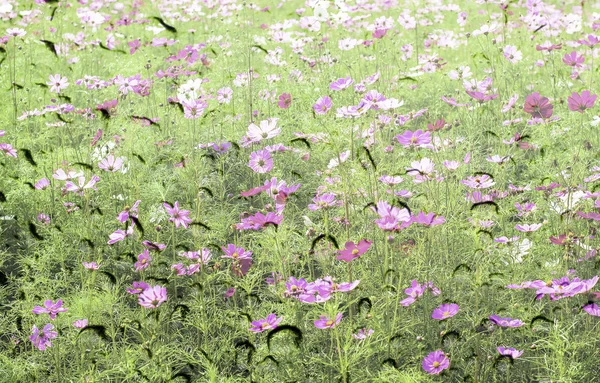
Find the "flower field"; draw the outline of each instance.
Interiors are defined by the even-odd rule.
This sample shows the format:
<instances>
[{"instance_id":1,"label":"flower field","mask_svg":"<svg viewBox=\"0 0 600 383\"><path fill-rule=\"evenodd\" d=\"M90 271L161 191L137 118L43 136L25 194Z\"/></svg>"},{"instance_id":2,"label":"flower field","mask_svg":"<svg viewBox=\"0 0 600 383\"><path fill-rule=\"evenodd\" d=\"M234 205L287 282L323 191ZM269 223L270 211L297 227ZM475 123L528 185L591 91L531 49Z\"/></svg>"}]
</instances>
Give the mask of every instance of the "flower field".
<instances>
[{"instance_id":1,"label":"flower field","mask_svg":"<svg viewBox=\"0 0 600 383\"><path fill-rule=\"evenodd\" d=\"M0 210L0 382L54 382L473 382L600 383L600 240L600 109L597 97L600 75L600 1L290 0L4 0L0 2Z\"/></svg>"}]
</instances>

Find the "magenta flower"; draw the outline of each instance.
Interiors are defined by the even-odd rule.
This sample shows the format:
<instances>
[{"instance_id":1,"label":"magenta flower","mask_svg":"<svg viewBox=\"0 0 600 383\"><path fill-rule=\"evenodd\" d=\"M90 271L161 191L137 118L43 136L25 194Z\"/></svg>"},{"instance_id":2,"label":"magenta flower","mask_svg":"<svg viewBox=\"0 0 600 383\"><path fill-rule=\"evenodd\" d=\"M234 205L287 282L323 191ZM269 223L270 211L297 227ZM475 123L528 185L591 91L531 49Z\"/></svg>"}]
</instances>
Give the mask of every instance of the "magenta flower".
<instances>
[{"instance_id":1,"label":"magenta flower","mask_svg":"<svg viewBox=\"0 0 600 383\"><path fill-rule=\"evenodd\" d=\"M140 281L138 282L133 282L132 287L127 289L126 291L130 294L136 295L142 293L142 292L150 287L147 283Z\"/></svg>"},{"instance_id":2,"label":"magenta flower","mask_svg":"<svg viewBox=\"0 0 600 383\"><path fill-rule=\"evenodd\" d=\"M333 106L331 98L328 96L321 96L316 102L313 106L313 109L316 114L323 115L327 114L327 113L332 107Z\"/></svg>"},{"instance_id":3,"label":"magenta flower","mask_svg":"<svg viewBox=\"0 0 600 383\"><path fill-rule=\"evenodd\" d=\"M202 117L207 107L208 109L208 105L205 101L199 100L192 100L181 103L183 107L184 111L184 117L188 119L196 119Z\"/></svg>"},{"instance_id":4,"label":"magenta flower","mask_svg":"<svg viewBox=\"0 0 600 383\"><path fill-rule=\"evenodd\" d=\"M534 118L550 118L553 113L553 105L549 103L549 99L546 97L542 97L538 92L534 92L526 97L523 109L526 113L528 113Z\"/></svg>"},{"instance_id":5,"label":"magenta flower","mask_svg":"<svg viewBox=\"0 0 600 383\"><path fill-rule=\"evenodd\" d=\"M541 228L542 224L540 223L538 224L519 224L515 225L515 229L522 232L534 232Z\"/></svg>"},{"instance_id":6,"label":"magenta flower","mask_svg":"<svg viewBox=\"0 0 600 383\"><path fill-rule=\"evenodd\" d=\"M86 319L81 319L73 322L73 326L76 328L82 329L88 326L88 320Z\"/></svg>"},{"instance_id":7,"label":"magenta flower","mask_svg":"<svg viewBox=\"0 0 600 383\"><path fill-rule=\"evenodd\" d=\"M499 316L495 314L488 317L488 319L494 324L501 327L507 327L514 328L523 326L524 324L521 320L509 318L503 318Z\"/></svg>"},{"instance_id":8,"label":"magenta flower","mask_svg":"<svg viewBox=\"0 0 600 383\"><path fill-rule=\"evenodd\" d=\"M495 99L499 96L498 94L494 94L488 95L478 91L471 91L467 90L466 93L471 97L480 103L484 103Z\"/></svg>"},{"instance_id":9,"label":"magenta flower","mask_svg":"<svg viewBox=\"0 0 600 383\"><path fill-rule=\"evenodd\" d=\"M459 309L459 305L453 303L451 304L443 304L437 308L433 310L432 317L433 319L442 320L452 317L458 313Z\"/></svg>"},{"instance_id":10,"label":"magenta flower","mask_svg":"<svg viewBox=\"0 0 600 383\"><path fill-rule=\"evenodd\" d=\"M292 100L291 94L287 93L282 93L279 97L278 103L277 104L280 108L285 109L289 108L291 106Z\"/></svg>"},{"instance_id":11,"label":"magenta flower","mask_svg":"<svg viewBox=\"0 0 600 383\"><path fill-rule=\"evenodd\" d=\"M135 271L141 271L149 267L152 260L152 259L147 248L142 253L138 255L138 261L134 263Z\"/></svg>"},{"instance_id":12,"label":"magenta flower","mask_svg":"<svg viewBox=\"0 0 600 383\"><path fill-rule=\"evenodd\" d=\"M353 338L357 339L358 340L364 340L369 337L374 333L374 330L372 329L361 328L357 333L354 333L352 334Z\"/></svg>"},{"instance_id":13,"label":"magenta flower","mask_svg":"<svg viewBox=\"0 0 600 383\"><path fill-rule=\"evenodd\" d=\"M109 241L106 242L110 245L111 245L117 242L123 241L126 237L131 236L133 235L134 225L131 225L126 231L119 229L109 235Z\"/></svg>"},{"instance_id":14,"label":"magenta flower","mask_svg":"<svg viewBox=\"0 0 600 383\"><path fill-rule=\"evenodd\" d=\"M283 317L277 318L275 314L271 313L265 319L261 319L257 321L254 321L251 323L252 327L248 330L259 333L268 330L277 328L278 324L282 321Z\"/></svg>"},{"instance_id":15,"label":"magenta flower","mask_svg":"<svg viewBox=\"0 0 600 383\"><path fill-rule=\"evenodd\" d=\"M385 231L397 231L409 227L411 224L411 216L409 212L405 207L401 209L395 206L391 206L385 201L379 201L374 209L380 218L375 220L375 222L379 228Z\"/></svg>"},{"instance_id":16,"label":"magenta flower","mask_svg":"<svg viewBox=\"0 0 600 383\"><path fill-rule=\"evenodd\" d=\"M4 155L10 156L16 158L18 157L17 152L10 144L6 143L0 143L0 152L4 152L6 154Z\"/></svg>"},{"instance_id":17,"label":"magenta flower","mask_svg":"<svg viewBox=\"0 0 600 383\"><path fill-rule=\"evenodd\" d=\"M583 310L587 312L590 315L600 317L600 306L599 306L595 303L591 303L583 306Z\"/></svg>"},{"instance_id":18,"label":"magenta flower","mask_svg":"<svg viewBox=\"0 0 600 383\"><path fill-rule=\"evenodd\" d=\"M249 167L256 173L262 174L267 173L272 170L273 166L273 160L269 151L264 149L258 151L252 152L250 155Z\"/></svg>"},{"instance_id":19,"label":"magenta flower","mask_svg":"<svg viewBox=\"0 0 600 383\"><path fill-rule=\"evenodd\" d=\"M148 308L158 308L161 304L167 300L167 289L158 285L153 287L149 287L142 291L138 296L138 304L143 307Z\"/></svg>"},{"instance_id":20,"label":"magenta flower","mask_svg":"<svg viewBox=\"0 0 600 383\"><path fill-rule=\"evenodd\" d=\"M132 56L141 46L141 44L139 39L137 39L127 43L130 48L130 52L129 52Z\"/></svg>"},{"instance_id":21,"label":"magenta flower","mask_svg":"<svg viewBox=\"0 0 600 383\"><path fill-rule=\"evenodd\" d=\"M45 325L41 331L34 324L32 330L32 334L29 338L36 348L37 347L40 351L42 351L49 347L53 346L50 340L55 338L59 335L56 331L52 331L55 327L50 323Z\"/></svg>"},{"instance_id":22,"label":"magenta flower","mask_svg":"<svg viewBox=\"0 0 600 383\"><path fill-rule=\"evenodd\" d=\"M252 263L252 251L243 249L245 248L238 247L233 244L228 244L227 248L221 247L225 254L221 258L229 258L233 260L232 266L232 270L237 276L241 276L245 275L248 271Z\"/></svg>"},{"instance_id":23,"label":"magenta flower","mask_svg":"<svg viewBox=\"0 0 600 383\"><path fill-rule=\"evenodd\" d=\"M325 194L316 195L312 201L313 203L308 205L308 209L314 211L332 207L339 206L339 201L336 200L336 195L333 193L323 193Z\"/></svg>"},{"instance_id":24,"label":"magenta flower","mask_svg":"<svg viewBox=\"0 0 600 383\"><path fill-rule=\"evenodd\" d=\"M483 189L488 188L496 184L494 181L488 174L484 174L480 176L469 177L465 180L461 180L460 182L465 185L473 189Z\"/></svg>"},{"instance_id":25,"label":"magenta flower","mask_svg":"<svg viewBox=\"0 0 600 383\"><path fill-rule=\"evenodd\" d=\"M497 351L498 351L500 355L507 356L508 356L512 359L516 359L520 357L523 353L523 351L519 351L513 348L511 348L497 347Z\"/></svg>"},{"instance_id":26,"label":"magenta flower","mask_svg":"<svg viewBox=\"0 0 600 383\"><path fill-rule=\"evenodd\" d=\"M398 135L395 137L400 144L406 148L415 147L429 147L431 144L431 133L428 131L424 132L420 129L414 132L409 130L405 131L402 135Z\"/></svg>"},{"instance_id":27,"label":"magenta flower","mask_svg":"<svg viewBox=\"0 0 600 383\"><path fill-rule=\"evenodd\" d=\"M36 183L34 186L36 190L43 190L50 186L50 181L44 177L37 182Z\"/></svg>"},{"instance_id":28,"label":"magenta flower","mask_svg":"<svg viewBox=\"0 0 600 383\"><path fill-rule=\"evenodd\" d=\"M349 241L345 243L345 249L337 251L340 255L335 258L342 261L350 262L354 259L359 257L367 252L373 242L363 239L357 244Z\"/></svg>"},{"instance_id":29,"label":"magenta flower","mask_svg":"<svg viewBox=\"0 0 600 383\"><path fill-rule=\"evenodd\" d=\"M163 205L170 216L169 221L174 223L177 229L181 224L184 228L188 228L188 224L193 221L189 218L190 210L180 210L178 201L177 200L173 206L165 202Z\"/></svg>"},{"instance_id":30,"label":"magenta flower","mask_svg":"<svg viewBox=\"0 0 600 383\"><path fill-rule=\"evenodd\" d=\"M581 113L583 113L588 109L592 108L597 98L596 94L592 95L589 90L583 90L580 96L578 93L574 92L568 98L568 106L569 110Z\"/></svg>"},{"instance_id":31,"label":"magenta flower","mask_svg":"<svg viewBox=\"0 0 600 383\"><path fill-rule=\"evenodd\" d=\"M65 312L69 309L62 307L63 302L60 298L55 304L52 300L47 300L43 303L45 307L35 306L32 312L37 315L45 313L49 314L51 320L55 319L58 313Z\"/></svg>"},{"instance_id":32,"label":"magenta flower","mask_svg":"<svg viewBox=\"0 0 600 383\"><path fill-rule=\"evenodd\" d=\"M273 212L268 212L266 215L258 211L255 215L244 218L241 219L241 223L235 225L236 229L241 230L260 230L264 228L268 225L272 225L276 226L280 225L283 219L283 215L278 215Z\"/></svg>"},{"instance_id":33,"label":"magenta flower","mask_svg":"<svg viewBox=\"0 0 600 383\"><path fill-rule=\"evenodd\" d=\"M438 216L434 213L430 213L426 214L424 212L420 212L416 215L413 215L411 219L413 223L421 224L429 227L434 226L440 225L446 222L444 216Z\"/></svg>"},{"instance_id":34,"label":"magenta flower","mask_svg":"<svg viewBox=\"0 0 600 383\"><path fill-rule=\"evenodd\" d=\"M583 67L583 64L585 61L584 55L578 56L576 51L574 51L568 54L567 54L563 57L563 61L566 65L574 67L579 68Z\"/></svg>"},{"instance_id":35,"label":"magenta flower","mask_svg":"<svg viewBox=\"0 0 600 383\"><path fill-rule=\"evenodd\" d=\"M89 270L93 270L94 271L99 269L101 267L95 262L82 262L83 267Z\"/></svg>"},{"instance_id":36,"label":"magenta flower","mask_svg":"<svg viewBox=\"0 0 600 383\"><path fill-rule=\"evenodd\" d=\"M330 84L330 89L332 90L339 91L347 88L354 83L354 79L353 81L350 76L346 78L341 78L335 81Z\"/></svg>"},{"instance_id":37,"label":"magenta flower","mask_svg":"<svg viewBox=\"0 0 600 383\"><path fill-rule=\"evenodd\" d=\"M437 350L432 352L427 356L423 359L422 366L425 371L429 374L434 375L440 374L444 370L449 368L450 362L449 360L442 350Z\"/></svg>"},{"instance_id":38,"label":"magenta flower","mask_svg":"<svg viewBox=\"0 0 600 383\"><path fill-rule=\"evenodd\" d=\"M342 313L338 313L335 319L331 319L324 315L321 315L319 320L314 321L315 328L316 327L320 329L326 329L333 328L338 325L341 321L343 315Z\"/></svg>"}]
</instances>

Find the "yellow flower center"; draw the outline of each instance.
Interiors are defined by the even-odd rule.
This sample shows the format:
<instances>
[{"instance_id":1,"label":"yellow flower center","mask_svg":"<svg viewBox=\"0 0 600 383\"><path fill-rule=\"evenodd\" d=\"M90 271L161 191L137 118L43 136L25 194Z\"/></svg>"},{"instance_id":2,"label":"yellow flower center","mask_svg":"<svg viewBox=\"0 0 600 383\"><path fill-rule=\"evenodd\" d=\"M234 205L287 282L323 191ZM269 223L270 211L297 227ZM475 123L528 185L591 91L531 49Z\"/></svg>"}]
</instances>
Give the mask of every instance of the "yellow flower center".
<instances>
[{"instance_id":1,"label":"yellow flower center","mask_svg":"<svg viewBox=\"0 0 600 383\"><path fill-rule=\"evenodd\" d=\"M447 317L450 316L450 312L446 311L444 312L443 313L443 317Z\"/></svg>"},{"instance_id":2,"label":"yellow flower center","mask_svg":"<svg viewBox=\"0 0 600 383\"><path fill-rule=\"evenodd\" d=\"M351 253L353 254L351 255L356 255L360 252L359 251L358 249L353 249Z\"/></svg>"},{"instance_id":3,"label":"yellow flower center","mask_svg":"<svg viewBox=\"0 0 600 383\"><path fill-rule=\"evenodd\" d=\"M436 362L433 363L433 367L436 368L440 366L440 363L436 361Z\"/></svg>"},{"instance_id":4,"label":"yellow flower center","mask_svg":"<svg viewBox=\"0 0 600 383\"><path fill-rule=\"evenodd\" d=\"M334 322L333 320L329 320L324 324L327 326L332 326Z\"/></svg>"}]
</instances>

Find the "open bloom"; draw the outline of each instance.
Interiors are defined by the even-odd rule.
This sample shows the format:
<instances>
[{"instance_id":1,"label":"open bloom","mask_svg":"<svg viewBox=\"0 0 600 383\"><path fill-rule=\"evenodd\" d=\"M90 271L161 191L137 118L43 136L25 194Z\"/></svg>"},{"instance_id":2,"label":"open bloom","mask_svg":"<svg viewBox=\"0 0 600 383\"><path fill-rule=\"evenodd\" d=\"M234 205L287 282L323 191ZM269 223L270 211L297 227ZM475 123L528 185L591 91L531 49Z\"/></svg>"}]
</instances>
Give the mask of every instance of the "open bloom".
<instances>
[{"instance_id":1,"label":"open bloom","mask_svg":"<svg viewBox=\"0 0 600 383\"><path fill-rule=\"evenodd\" d=\"M600 317L600 305L599 307L596 303L592 303L583 306L583 310L585 311L590 315Z\"/></svg>"},{"instance_id":2,"label":"open bloom","mask_svg":"<svg viewBox=\"0 0 600 383\"><path fill-rule=\"evenodd\" d=\"M283 317L277 318L275 314L271 313L265 319L261 319L257 321L253 321L251 324L252 326L249 330L253 332L263 332L270 329L275 329L282 320Z\"/></svg>"},{"instance_id":3,"label":"open bloom","mask_svg":"<svg viewBox=\"0 0 600 383\"><path fill-rule=\"evenodd\" d=\"M42 330L39 330L34 324L32 330L32 334L29 338L36 348L42 351L49 347L53 346L50 340L55 338L59 335L56 331L52 331L55 327L49 323L44 326Z\"/></svg>"},{"instance_id":4,"label":"open bloom","mask_svg":"<svg viewBox=\"0 0 600 383\"><path fill-rule=\"evenodd\" d=\"M400 144L406 148L415 147L420 147L424 148L431 147L431 134L428 130L424 132L420 129L413 132L409 130L405 131L402 135L398 135L395 137Z\"/></svg>"},{"instance_id":5,"label":"open bloom","mask_svg":"<svg viewBox=\"0 0 600 383\"><path fill-rule=\"evenodd\" d=\"M364 254L371 246L372 242L364 239L361 239L358 244L350 241L346 242L344 250L339 250L338 252L340 255L336 257L337 260L341 260L347 262L349 262L356 258L357 258Z\"/></svg>"},{"instance_id":6,"label":"open bloom","mask_svg":"<svg viewBox=\"0 0 600 383\"><path fill-rule=\"evenodd\" d=\"M51 93L52 92L59 93L63 90L67 88L69 85L68 79L65 77L61 77L60 73L54 75L50 75L47 84L50 88Z\"/></svg>"},{"instance_id":7,"label":"open bloom","mask_svg":"<svg viewBox=\"0 0 600 383\"><path fill-rule=\"evenodd\" d=\"M523 353L523 351L520 351L513 348L511 348L497 347L497 351L498 351L500 355L507 356L508 356L513 359L516 359L520 357Z\"/></svg>"},{"instance_id":8,"label":"open bloom","mask_svg":"<svg viewBox=\"0 0 600 383\"><path fill-rule=\"evenodd\" d=\"M313 111L314 109L315 114L323 115L327 113L332 107L333 106L331 98L328 96L321 96L316 102L313 106Z\"/></svg>"},{"instance_id":9,"label":"open bloom","mask_svg":"<svg viewBox=\"0 0 600 383\"><path fill-rule=\"evenodd\" d=\"M449 360L442 350L437 350L432 352L427 356L423 359L422 366L425 371L429 374L436 375L441 373L445 369L449 368L450 362Z\"/></svg>"},{"instance_id":10,"label":"open bloom","mask_svg":"<svg viewBox=\"0 0 600 383\"><path fill-rule=\"evenodd\" d=\"M167 300L167 289L158 285L156 286L147 288L138 295L138 302L140 306L147 308L156 308L160 306L164 302Z\"/></svg>"},{"instance_id":11,"label":"open bloom","mask_svg":"<svg viewBox=\"0 0 600 383\"><path fill-rule=\"evenodd\" d=\"M123 165L123 158L119 157L114 157L113 155L109 155L98 163L99 168L104 170L108 172L115 172L121 169Z\"/></svg>"},{"instance_id":12,"label":"open bloom","mask_svg":"<svg viewBox=\"0 0 600 383\"><path fill-rule=\"evenodd\" d=\"M549 103L549 99L547 97L543 97L537 92L535 92L526 97L525 103L523 109L527 113L528 113L534 118L550 118L553 113L553 105Z\"/></svg>"},{"instance_id":13,"label":"open bloom","mask_svg":"<svg viewBox=\"0 0 600 383\"><path fill-rule=\"evenodd\" d=\"M250 124L246 133L251 143L258 143L264 140L276 137L281 133L281 129L277 126L278 118L271 118L266 120L260 121L259 125L252 123Z\"/></svg>"},{"instance_id":14,"label":"open bloom","mask_svg":"<svg viewBox=\"0 0 600 383\"><path fill-rule=\"evenodd\" d=\"M453 303L451 304L443 304L437 308L433 310L432 317L433 319L442 320L452 317L458 313L459 309L459 305Z\"/></svg>"},{"instance_id":15,"label":"open bloom","mask_svg":"<svg viewBox=\"0 0 600 383\"><path fill-rule=\"evenodd\" d=\"M273 160L269 151L264 149L250 153L250 160L248 166L256 173L262 174L267 173L272 170L273 166Z\"/></svg>"},{"instance_id":16,"label":"open bloom","mask_svg":"<svg viewBox=\"0 0 600 383\"><path fill-rule=\"evenodd\" d=\"M134 263L135 271L141 271L149 267L152 260L151 256L149 255L149 251L148 249L144 249L142 253L138 255L138 261Z\"/></svg>"},{"instance_id":17,"label":"open bloom","mask_svg":"<svg viewBox=\"0 0 600 383\"><path fill-rule=\"evenodd\" d=\"M176 201L173 206L165 202L163 205L170 216L169 221L174 223L177 229L181 224L184 228L188 228L188 224L193 221L189 218L190 210L180 210L178 201Z\"/></svg>"},{"instance_id":18,"label":"open bloom","mask_svg":"<svg viewBox=\"0 0 600 383\"><path fill-rule=\"evenodd\" d=\"M523 326L524 324L521 320L509 318L503 318L499 316L495 314L488 317L488 319L494 324L501 327L509 327L514 328Z\"/></svg>"},{"instance_id":19,"label":"open bloom","mask_svg":"<svg viewBox=\"0 0 600 383\"><path fill-rule=\"evenodd\" d=\"M580 95L574 91L571 96L568 97L568 106L569 110L581 113L583 113L588 109L592 108L597 98L596 94L592 95L589 90L583 90Z\"/></svg>"},{"instance_id":20,"label":"open bloom","mask_svg":"<svg viewBox=\"0 0 600 383\"><path fill-rule=\"evenodd\" d=\"M55 304L52 300L46 300L44 303L44 307L39 306L35 306L32 312L39 315L45 313L49 314L51 320L55 319L58 313L65 312L69 309L63 307L63 302L60 298Z\"/></svg>"},{"instance_id":21,"label":"open bloom","mask_svg":"<svg viewBox=\"0 0 600 383\"><path fill-rule=\"evenodd\" d=\"M277 104L280 108L285 109L289 108L291 106L292 100L291 94L287 93L282 93L279 97L278 103Z\"/></svg>"},{"instance_id":22,"label":"open bloom","mask_svg":"<svg viewBox=\"0 0 600 383\"><path fill-rule=\"evenodd\" d=\"M343 315L342 313L338 313L335 319L331 319L324 315L321 315L319 320L314 321L315 328L316 327L320 329L326 329L333 328L338 325L341 321Z\"/></svg>"}]
</instances>

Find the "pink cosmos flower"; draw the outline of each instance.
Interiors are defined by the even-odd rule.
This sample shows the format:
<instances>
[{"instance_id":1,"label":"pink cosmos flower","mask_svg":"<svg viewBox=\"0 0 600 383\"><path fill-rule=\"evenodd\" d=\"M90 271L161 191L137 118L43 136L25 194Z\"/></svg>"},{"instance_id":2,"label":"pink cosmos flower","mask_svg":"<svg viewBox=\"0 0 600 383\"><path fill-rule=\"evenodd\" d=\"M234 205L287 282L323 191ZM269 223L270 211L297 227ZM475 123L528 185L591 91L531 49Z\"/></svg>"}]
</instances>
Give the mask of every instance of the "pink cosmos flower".
<instances>
[{"instance_id":1,"label":"pink cosmos flower","mask_svg":"<svg viewBox=\"0 0 600 383\"><path fill-rule=\"evenodd\" d=\"M583 64L585 61L584 55L578 56L576 51L574 51L566 55L563 58L563 62L567 65L572 67L581 68L583 67Z\"/></svg>"},{"instance_id":2,"label":"pink cosmos flower","mask_svg":"<svg viewBox=\"0 0 600 383\"><path fill-rule=\"evenodd\" d=\"M161 304L167 300L167 289L158 285L153 287L149 287L142 291L138 296L138 304L143 307L148 308L158 308Z\"/></svg>"},{"instance_id":3,"label":"pink cosmos flower","mask_svg":"<svg viewBox=\"0 0 600 383\"><path fill-rule=\"evenodd\" d=\"M116 158L111 154L98 163L99 168L108 172L115 172L122 168L123 164L123 160L120 156Z\"/></svg>"},{"instance_id":4,"label":"pink cosmos flower","mask_svg":"<svg viewBox=\"0 0 600 383\"><path fill-rule=\"evenodd\" d=\"M69 85L68 79L66 77L62 77L61 74L49 75L49 80L46 84L51 87L49 91L59 94L62 90L66 89Z\"/></svg>"},{"instance_id":5,"label":"pink cosmos flower","mask_svg":"<svg viewBox=\"0 0 600 383\"><path fill-rule=\"evenodd\" d=\"M574 92L568 98L568 106L569 110L581 113L583 113L588 109L592 108L597 98L596 94L592 95L589 90L583 90L580 96L578 93Z\"/></svg>"},{"instance_id":6,"label":"pink cosmos flower","mask_svg":"<svg viewBox=\"0 0 600 383\"><path fill-rule=\"evenodd\" d=\"M95 175L86 183L85 177L82 176L78 177L78 185L70 181L66 181L65 186L65 190L82 195L86 189L90 189L97 190L97 189L94 185L100 181L100 177Z\"/></svg>"},{"instance_id":7,"label":"pink cosmos flower","mask_svg":"<svg viewBox=\"0 0 600 383\"><path fill-rule=\"evenodd\" d=\"M339 91L347 88L354 83L354 80L350 78L352 77L349 77L345 78L340 78L330 84L330 89L332 90Z\"/></svg>"},{"instance_id":8,"label":"pink cosmos flower","mask_svg":"<svg viewBox=\"0 0 600 383\"><path fill-rule=\"evenodd\" d=\"M538 230L543 225L540 223L538 224L517 224L515 227L516 230L523 232L533 232Z\"/></svg>"},{"instance_id":9,"label":"pink cosmos flower","mask_svg":"<svg viewBox=\"0 0 600 383\"><path fill-rule=\"evenodd\" d=\"M357 333L354 333L352 334L353 338L357 339L358 340L364 340L369 337L374 333L374 330L372 329L361 328Z\"/></svg>"},{"instance_id":10,"label":"pink cosmos flower","mask_svg":"<svg viewBox=\"0 0 600 383\"><path fill-rule=\"evenodd\" d=\"M600 307L595 303L591 303L583 306L583 310L587 312L588 314L593 316L600 317Z\"/></svg>"},{"instance_id":11,"label":"pink cosmos flower","mask_svg":"<svg viewBox=\"0 0 600 383\"><path fill-rule=\"evenodd\" d=\"M248 166L256 173L263 174L267 173L272 170L273 166L273 160L269 151L264 149L250 153L250 160Z\"/></svg>"},{"instance_id":12,"label":"pink cosmos flower","mask_svg":"<svg viewBox=\"0 0 600 383\"><path fill-rule=\"evenodd\" d=\"M523 326L524 324L521 320L509 318L503 318L499 316L495 314L488 317L488 319L494 324L501 327L507 327L514 328Z\"/></svg>"},{"instance_id":13,"label":"pink cosmos flower","mask_svg":"<svg viewBox=\"0 0 600 383\"><path fill-rule=\"evenodd\" d=\"M504 356L508 356L512 359L516 359L520 357L523 353L523 351L519 351L513 348L496 347L499 354Z\"/></svg>"},{"instance_id":14,"label":"pink cosmos flower","mask_svg":"<svg viewBox=\"0 0 600 383\"><path fill-rule=\"evenodd\" d=\"M437 308L433 310L432 316L431 316L433 319L442 320L452 317L458 313L459 309L459 305L453 303L451 304L443 304Z\"/></svg>"},{"instance_id":15,"label":"pink cosmos flower","mask_svg":"<svg viewBox=\"0 0 600 383\"><path fill-rule=\"evenodd\" d=\"M82 262L82 265L88 270L92 270L94 271L99 269L100 267L100 265L95 262Z\"/></svg>"},{"instance_id":16,"label":"pink cosmos flower","mask_svg":"<svg viewBox=\"0 0 600 383\"><path fill-rule=\"evenodd\" d=\"M39 306L35 306L32 312L37 315L45 313L49 314L51 320L55 319L58 313L65 312L69 309L63 307L63 302L60 298L55 304L52 300L46 300L44 303L44 307Z\"/></svg>"},{"instance_id":17,"label":"pink cosmos flower","mask_svg":"<svg viewBox=\"0 0 600 383\"><path fill-rule=\"evenodd\" d=\"M251 324L252 327L248 330L259 333L268 330L277 328L279 323L282 321L283 317L277 318L275 314L271 313L265 319L261 319L257 321L253 321Z\"/></svg>"},{"instance_id":18,"label":"pink cosmos flower","mask_svg":"<svg viewBox=\"0 0 600 383\"><path fill-rule=\"evenodd\" d=\"M253 123L249 126L246 134L250 140L250 143L258 143L264 140L273 138L277 136L281 133L281 129L277 126L278 118L272 118L265 120L261 121L258 126Z\"/></svg>"},{"instance_id":19,"label":"pink cosmos flower","mask_svg":"<svg viewBox=\"0 0 600 383\"><path fill-rule=\"evenodd\" d=\"M121 229L117 230L109 235L109 239L108 244L111 245L117 242L123 241L126 237L131 236L133 235L134 227L134 225L130 225L126 231Z\"/></svg>"},{"instance_id":20,"label":"pink cosmos flower","mask_svg":"<svg viewBox=\"0 0 600 383\"><path fill-rule=\"evenodd\" d=\"M450 366L450 362L448 358L441 349L436 351L432 352L427 356L423 359L422 364L423 369L429 374L433 375L437 375Z\"/></svg>"},{"instance_id":21,"label":"pink cosmos flower","mask_svg":"<svg viewBox=\"0 0 600 383\"><path fill-rule=\"evenodd\" d=\"M480 176L475 176L469 177L465 180L461 180L460 182L465 185L473 189L485 189L495 185L494 181L488 174L484 174Z\"/></svg>"},{"instance_id":22,"label":"pink cosmos flower","mask_svg":"<svg viewBox=\"0 0 600 383\"><path fill-rule=\"evenodd\" d=\"M444 216L438 216L434 213L430 213L426 214L423 212L419 212L418 214L411 217L412 223L422 224L429 227L434 226L440 225L446 222Z\"/></svg>"},{"instance_id":23,"label":"pink cosmos flower","mask_svg":"<svg viewBox=\"0 0 600 383\"><path fill-rule=\"evenodd\" d=\"M527 96L523 109L527 113L528 113L534 118L542 118L546 119L551 117L553 113L553 105L549 103L549 99L546 97L542 97L539 93L535 92Z\"/></svg>"},{"instance_id":24,"label":"pink cosmos flower","mask_svg":"<svg viewBox=\"0 0 600 383\"><path fill-rule=\"evenodd\" d=\"M138 261L134 263L135 271L141 271L149 267L152 260L152 259L147 248L142 253L138 255Z\"/></svg>"},{"instance_id":25,"label":"pink cosmos flower","mask_svg":"<svg viewBox=\"0 0 600 383\"><path fill-rule=\"evenodd\" d=\"M406 148L415 147L431 147L431 133L428 131L424 132L420 129L414 132L409 130L405 131L402 135L398 135L395 137L400 144Z\"/></svg>"},{"instance_id":26,"label":"pink cosmos flower","mask_svg":"<svg viewBox=\"0 0 600 383\"><path fill-rule=\"evenodd\" d=\"M331 98L328 96L321 96L316 102L313 106L313 111L314 109L315 114L323 115L327 114L327 113L332 107L333 106Z\"/></svg>"},{"instance_id":27,"label":"pink cosmos flower","mask_svg":"<svg viewBox=\"0 0 600 383\"><path fill-rule=\"evenodd\" d=\"M148 284L142 281L137 281L133 283L131 288L127 288L126 291L130 294L136 295L142 293L142 292L150 287Z\"/></svg>"},{"instance_id":28,"label":"pink cosmos flower","mask_svg":"<svg viewBox=\"0 0 600 383\"><path fill-rule=\"evenodd\" d=\"M19 157L17 156L17 152L11 145L7 143L0 143L0 152L4 152L5 155L10 156L15 158Z\"/></svg>"},{"instance_id":29,"label":"pink cosmos flower","mask_svg":"<svg viewBox=\"0 0 600 383\"><path fill-rule=\"evenodd\" d=\"M188 228L188 224L192 222L192 219L189 218L190 210L180 210L178 201L177 200L173 206L165 202L163 205L170 216L169 221L174 223L177 229L181 224L184 228Z\"/></svg>"},{"instance_id":30,"label":"pink cosmos flower","mask_svg":"<svg viewBox=\"0 0 600 383\"><path fill-rule=\"evenodd\" d=\"M130 48L130 52L129 52L132 56L141 46L141 44L139 39L137 39L127 43Z\"/></svg>"},{"instance_id":31,"label":"pink cosmos flower","mask_svg":"<svg viewBox=\"0 0 600 383\"><path fill-rule=\"evenodd\" d=\"M291 94L287 93L282 93L279 97L279 99L277 105L282 109L286 109L290 107L292 102L292 99Z\"/></svg>"},{"instance_id":32,"label":"pink cosmos flower","mask_svg":"<svg viewBox=\"0 0 600 383\"><path fill-rule=\"evenodd\" d=\"M233 260L232 266L232 270L237 276L241 276L246 275L252 263L252 256L253 252L249 250L245 250L244 248L238 247L233 244L228 244L227 247L221 247L221 248L225 254L221 258L228 258Z\"/></svg>"},{"instance_id":33,"label":"pink cosmos flower","mask_svg":"<svg viewBox=\"0 0 600 383\"><path fill-rule=\"evenodd\" d=\"M363 239L357 244L349 241L345 243L345 248L338 251L339 255L335 258L342 261L350 262L354 259L359 257L367 252L373 242Z\"/></svg>"},{"instance_id":34,"label":"pink cosmos flower","mask_svg":"<svg viewBox=\"0 0 600 383\"><path fill-rule=\"evenodd\" d=\"M335 319L331 319L324 315L321 315L319 320L314 321L315 328L316 327L320 329L327 329L336 327L341 321L343 315L342 313L338 313Z\"/></svg>"},{"instance_id":35,"label":"pink cosmos flower","mask_svg":"<svg viewBox=\"0 0 600 383\"><path fill-rule=\"evenodd\" d=\"M88 320L86 319L81 319L73 322L72 325L76 328L82 329L88 326Z\"/></svg>"},{"instance_id":36,"label":"pink cosmos flower","mask_svg":"<svg viewBox=\"0 0 600 383\"><path fill-rule=\"evenodd\" d=\"M386 201L379 201L374 209L380 218L375 221L379 228L385 231L397 231L409 227L411 223L411 216L406 208L401 209L397 207L389 205Z\"/></svg>"},{"instance_id":37,"label":"pink cosmos flower","mask_svg":"<svg viewBox=\"0 0 600 383\"><path fill-rule=\"evenodd\" d=\"M56 331L52 331L55 327L50 323L45 325L41 331L34 324L32 330L32 334L29 338L36 348L42 351L49 347L53 346L50 340L55 338L59 335Z\"/></svg>"},{"instance_id":38,"label":"pink cosmos flower","mask_svg":"<svg viewBox=\"0 0 600 383\"><path fill-rule=\"evenodd\" d=\"M184 117L188 119L196 119L202 117L207 107L208 109L208 105L205 101L199 100L192 100L185 102L181 102L184 110Z\"/></svg>"},{"instance_id":39,"label":"pink cosmos flower","mask_svg":"<svg viewBox=\"0 0 600 383\"><path fill-rule=\"evenodd\" d=\"M34 186L36 190L43 190L50 186L50 181L44 177L37 182L36 183Z\"/></svg>"}]
</instances>

